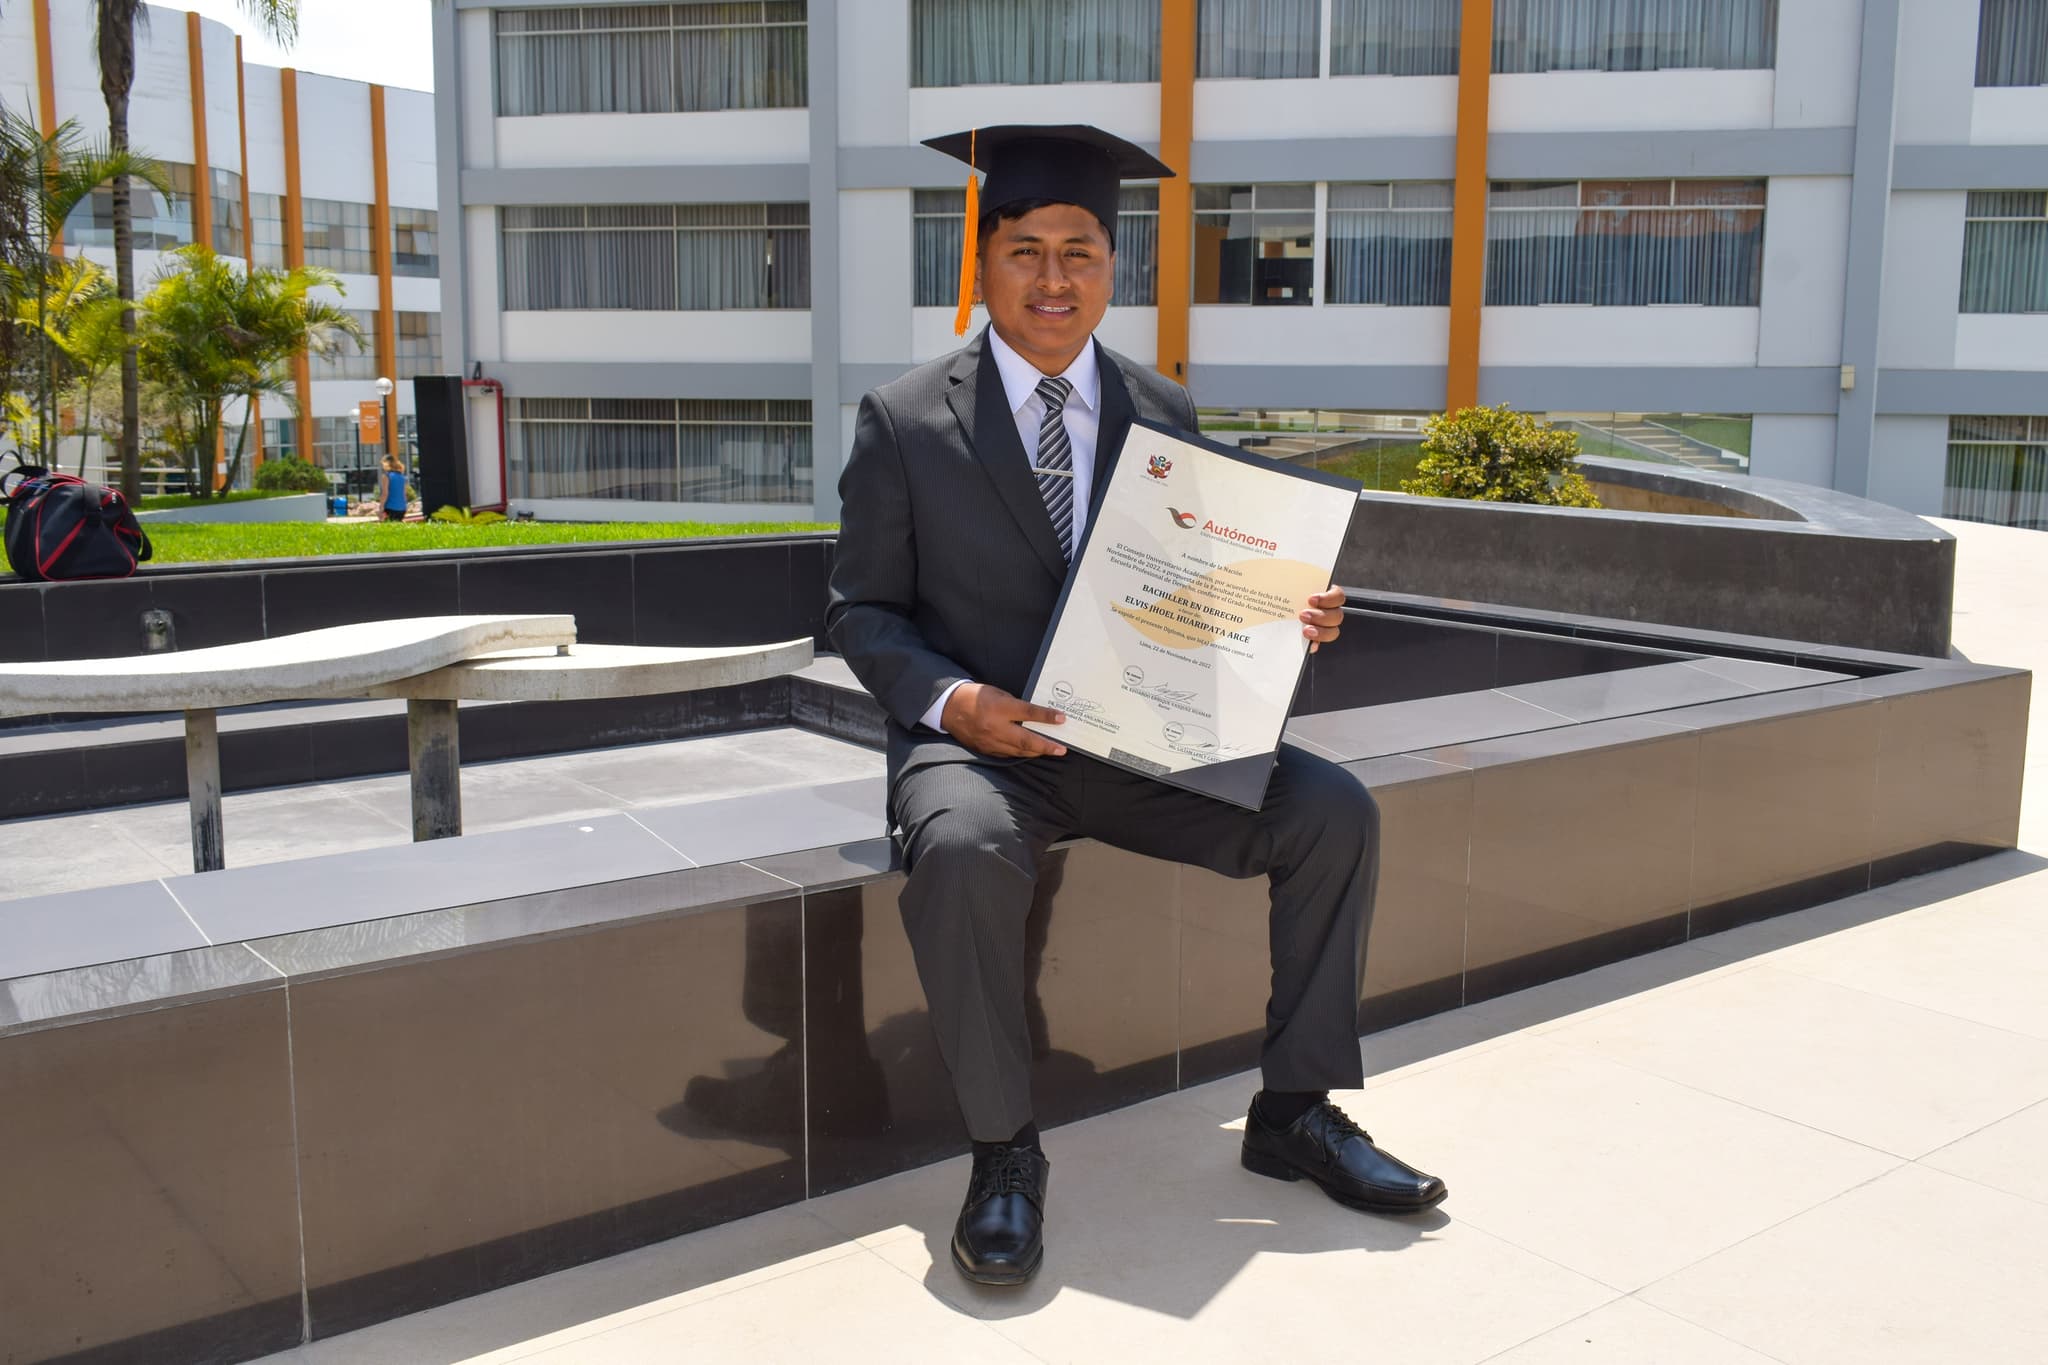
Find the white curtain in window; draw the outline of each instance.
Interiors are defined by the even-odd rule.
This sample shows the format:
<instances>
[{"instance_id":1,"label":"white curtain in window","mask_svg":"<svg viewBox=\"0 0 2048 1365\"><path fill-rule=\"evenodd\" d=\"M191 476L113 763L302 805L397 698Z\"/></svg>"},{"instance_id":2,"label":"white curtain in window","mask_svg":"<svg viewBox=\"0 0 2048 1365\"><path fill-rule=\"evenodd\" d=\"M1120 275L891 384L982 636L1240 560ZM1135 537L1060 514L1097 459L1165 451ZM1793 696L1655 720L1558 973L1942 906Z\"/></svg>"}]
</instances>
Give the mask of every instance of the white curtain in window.
<instances>
[{"instance_id":1,"label":"white curtain in window","mask_svg":"<svg viewBox=\"0 0 2048 1365\"><path fill-rule=\"evenodd\" d=\"M1453 75L1457 73L1461 14L1461 0L1331 0L1331 74L1336 75Z\"/></svg>"},{"instance_id":2,"label":"white curtain in window","mask_svg":"<svg viewBox=\"0 0 2048 1365\"><path fill-rule=\"evenodd\" d=\"M1967 313L2005 313L2048 312L2048 192L1973 192L1968 195L1959 311Z\"/></svg>"},{"instance_id":3,"label":"white curtain in window","mask_svg":"<svg viewBox=\"0 0 2048 1365\"><path fill-rule=\"evenodd\" d=\"M2041 0L1981 0L1975 85L1979 86L2031 86L2048 84L2048 4Z\"/></svg>"},{"instance_id":4,"label":"white curtain in window","mask_svg":"<svg viewBox=\"0 0 2048 1365\"><path fill-rule=\"evenodd\" d=\"M1571 181L1495 185L1487 222L1486 303L1493 305L1584 304L1615 306L1674 304L1755 307L1760 296L1763 214L1761 185L1756 182L1679 182L1675 204L1668 189L1658 189L1659 200L1648 200L1644 191L1667 182L1605 182L1606 194L1588 185L1589 205L1605 198L1629 207L1576 207L1581 186Z\"/></svg>"},{"instance_id":5,"label":"white curtain in window","mask_svg":"<svg viewBox=\"0 0 2048 1365\"><path fill-rule=\"evenodd\" d=\"M2019 417L1958 417L1951 418L1942 514L1963 519L2048 530L2048 419Z\"/></svg>"},{"instance_id":6,"label":"white curtain in window","mask_svg":"<svg viewBox=\"0 0 2048 1365\"><path fill-rule=\"evenodd\" d=\"M1159 80L1159 0L911 0L911 85L925 87L985 84L1053 84L1069 82L1147 82Z\"/></svg>"},{"instance_id":7,"label":"white curtain in window","mask_svg":"<svg viewBox=\"0 0 2048 1365\"><path fill-rule=\"evenodd\" d=\"M957 299L964 229L964 192L959 190L916 190L913 199L913 306L955 306ZM1124 306L1154 306L1156 302L1158 224L1158 191L1155 185L1122 186L1119 194L1113 303Z\"/></svg>"},{"instance_id":8,"label":"white curtain in window","mask_svg":"<svg viewBox=\"0 0 2048 1365\"><path fill-rule=\"evenodd\" d=\"M1313 78L1320 75L1320 0L1198 0L1197 71L1198 77Z\"/></svg>"},{"instance_id":9,"label":"white curtain in window","mask_svg":"<svg viewBox=\"0 0 2048 1365\"><path fill-rule=\"evenodd\" d=\"M802 107L807 101L806 7L798 0L778 0L768 4L665 4L494 11L499 114L509 116L604 112L636 113Z\"/></svg>"},{"instance_id":10,"label":"white curtain in window","mask_svg":"<svg viewBox=\"0 0 2048 1365\"><path fill-rule=\"evenodd\" d=\"M1759 69L1774 66L1778 0L1495 0L1493 71L1505 73L1530 73L1557 70L1640 71L1674 68Z\"/></svg>"},{"instance_id":11,"label":"white curtain in window","mask_svg":"<svg viewBox=\"0 0 2048 1365\"><path fill-rule=\"evenodd\" d=\"M1366 303L1399 306L1448 306L1450 289L1451 185L1440 182L1394 184L1334 185L1329 186L1326 297L1330 303Z\"/></svg>"},{"instance_id":12,"label":"white curtain in window","mask_svg":"<svg viewBox=\"0 0 2048 1365\"><path fill-rule=\"evenodd\" d=\"M685 310L807 308L810 302L808 205L596 205L589 208L508 207L503 212L502 246L504 306L507 310L590 309Z\"/></svg>"}]
</instances>

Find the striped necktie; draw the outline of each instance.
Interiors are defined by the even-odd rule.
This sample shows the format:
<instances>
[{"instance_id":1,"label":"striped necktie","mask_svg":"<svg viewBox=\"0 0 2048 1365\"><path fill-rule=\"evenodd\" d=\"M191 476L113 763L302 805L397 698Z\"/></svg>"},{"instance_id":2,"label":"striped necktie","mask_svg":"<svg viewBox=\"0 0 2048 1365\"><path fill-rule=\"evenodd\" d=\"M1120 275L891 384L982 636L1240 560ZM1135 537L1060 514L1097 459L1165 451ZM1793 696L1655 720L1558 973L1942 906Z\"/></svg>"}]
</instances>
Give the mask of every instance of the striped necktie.
<instances>
[{"instance_id":1,"label":"striped necktie","mask_svg":"<svg viewBox=\"0 0 2048 1365\"><path fill-rule=\"evenodd\" d=\"M1063 406L1073 387L1070 381L1059 377L1048 377L1040 380L1036 390L1045 407L1038 440L1038 457L1033 470L1065 558L1072 560L1074 480L1071 443L1062 418Z\"/></svg>"}]
</instances>

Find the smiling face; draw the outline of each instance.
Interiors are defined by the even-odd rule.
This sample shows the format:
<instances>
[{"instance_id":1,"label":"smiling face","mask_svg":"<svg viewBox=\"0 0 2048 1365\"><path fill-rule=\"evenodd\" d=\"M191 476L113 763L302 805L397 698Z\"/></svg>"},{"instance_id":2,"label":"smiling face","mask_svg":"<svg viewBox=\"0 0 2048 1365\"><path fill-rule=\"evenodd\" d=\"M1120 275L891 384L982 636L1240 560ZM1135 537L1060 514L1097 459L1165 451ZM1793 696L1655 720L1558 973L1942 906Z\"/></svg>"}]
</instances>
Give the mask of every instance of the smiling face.
<instances>
[{"instance_id":1,"label":"smiling face","mask_svg":"<svg viewBox=\"0 0 2048 1365\"><path fill-rule=\"evenodd\" d=\"M1111 299L1115 257L1105 228L1087 208L1057 202L1040 207L1020 217L999 221L983 242L978 256L976 290L997 333L1020 355L1046 374L1058 375L1072 363L1099 324Z\"/></svg>"}]
</instances>

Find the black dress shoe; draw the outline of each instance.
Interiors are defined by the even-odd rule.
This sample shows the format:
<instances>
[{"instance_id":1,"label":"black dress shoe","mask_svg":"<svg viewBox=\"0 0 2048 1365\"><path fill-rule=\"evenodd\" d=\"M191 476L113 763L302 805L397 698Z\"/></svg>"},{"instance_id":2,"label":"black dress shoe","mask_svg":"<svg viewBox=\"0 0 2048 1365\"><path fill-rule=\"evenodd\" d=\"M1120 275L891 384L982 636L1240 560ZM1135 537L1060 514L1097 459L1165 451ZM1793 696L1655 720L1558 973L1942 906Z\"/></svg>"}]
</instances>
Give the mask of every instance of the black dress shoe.
<instances>
[{"instance_id":1,"label":"black dress shoe","mask_svg":"<svg viewBox=\"0 0 2048 1365\"><path fill-rule=\"evenodd\" d=\"M1312 1179L1334 1200L1352 1207L1378 1212L1407 1213L1424 1210L1443 1200L1448 1190L1442 1179L1418 1171L1374 1146L1370 1137L1338 1107L1325 1098L1283 1131L1266 1126L1255 1103L1247 1118L1241 1160L1245 1169L1280 1180Z\"/></svg>"},{"instance_id":2,"label":"black dress shoe","mask_svg":"<svg viewBox=\"0 0 2048 1365\"><path fill-rule=\"evenodd\" d=\"M952 1238L952 1256L959 1271L970 1281L991 1285L1016 1285L1029 1280L1043 1260L1043 1212L1050 1162L1031 1146L1003 1146L975 1157L968 1192Z\"/></svg>"}]
</instances>

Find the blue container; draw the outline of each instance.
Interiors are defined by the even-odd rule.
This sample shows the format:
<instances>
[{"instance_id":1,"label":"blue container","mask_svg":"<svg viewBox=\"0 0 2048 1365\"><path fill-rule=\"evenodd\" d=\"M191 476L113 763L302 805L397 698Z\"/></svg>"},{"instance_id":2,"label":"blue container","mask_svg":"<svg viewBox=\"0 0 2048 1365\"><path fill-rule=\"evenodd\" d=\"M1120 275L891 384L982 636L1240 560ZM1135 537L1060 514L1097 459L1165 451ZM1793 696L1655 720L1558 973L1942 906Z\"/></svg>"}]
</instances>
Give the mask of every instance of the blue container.
<instances>
[{"instance_id":1,"label":"blue container","mask_svg":"<svg viewBox=\"0 0 2048 1365\"><path fill-rule=\"evenodd\" d=\"M330 499L330 515L337 517L347 516L348 506L345 498L337 496Z\"/></svg>"}]
</instances>

